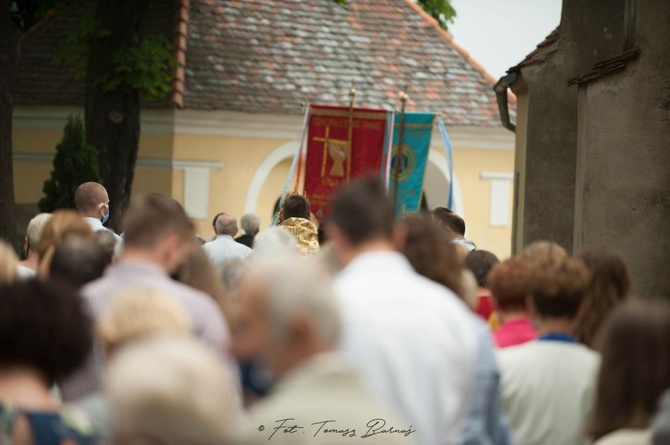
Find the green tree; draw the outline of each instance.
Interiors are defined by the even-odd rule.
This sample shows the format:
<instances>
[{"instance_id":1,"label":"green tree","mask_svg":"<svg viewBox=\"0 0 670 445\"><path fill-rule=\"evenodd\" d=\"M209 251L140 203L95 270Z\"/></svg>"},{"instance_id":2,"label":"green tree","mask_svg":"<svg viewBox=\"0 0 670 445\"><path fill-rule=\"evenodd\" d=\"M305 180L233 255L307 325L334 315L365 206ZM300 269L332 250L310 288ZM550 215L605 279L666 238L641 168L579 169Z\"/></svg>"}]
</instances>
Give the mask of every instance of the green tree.
<instances>
[{"instance_id":1,"label":"green tree","mask_svg":"<svg viewBox=\"0 0 670 445\"><path fill-rule=\"evenodd\" d=\"M447 30L449 24L453 22L456 16L456 12L451 5L449 0L417 0L417 3L430 15L435 19L436 19L441 28Z\"/></svg>"},{"instance_id":2,"label":"green tree","mask_svg":"<svg viewBox=\"0 0 670 445\"><path fill-rule=\"evenodd\" d=\"M90 181L99 182L100 178L98 164L98 149L86 143L86 137L83 120L78 116L70 116L64 130L63 138L57 146L50 179L46 180L43 187L44 196L38 204L39 210L43 212L52 212L57 209L68 208L74 208L74 196L76 188L82 183Z\"/></svg>"},{"instance_id":3,"label":"green tree","mask_svg":"<svg viewBox=\"0 0 670 445\"><path fill-rule=\"evenodd\" d=\"M44 15L45 11L54 5L56 0L0 0L0 239L4 239L10 243L19 251L19 241L16 235L14 185L13 164L12 123L14 97L17 79L20 52L21 34Z\"/></svg>"},{"instance_id":4,"label":"green tree","mask_svg":"<svg viewBox=\"0 0 670 445\"><path fill-rule=\"evenodd\" d=\"M447 30L450 23L453 23L456 13L449 0L415 0L429 15L436 19L441 28ZM335 3L344 6L348 5L348 0L331 0Z\"/></svg>"},{"instance_id":5,"label":"green tree","mask_svg":"<svg viewBox=\"0 0 670 445\"><path fill-rule=\"evenodd\" d=\"M123 214L130 197L139 147L141 99L155 100L163 98L171 91L172 69L178 65L172 54L173 46L164 35L149 35L144 22L150 1L124 0L73 0L75 5L84 11L79 28L65 40L65 49L58 59L77 64L77 76L86 79L85 112L86 141L99 149L98 159L101 181L109 194L111 205L109 227L118 228Z\"/></svg>"}]
</instances>

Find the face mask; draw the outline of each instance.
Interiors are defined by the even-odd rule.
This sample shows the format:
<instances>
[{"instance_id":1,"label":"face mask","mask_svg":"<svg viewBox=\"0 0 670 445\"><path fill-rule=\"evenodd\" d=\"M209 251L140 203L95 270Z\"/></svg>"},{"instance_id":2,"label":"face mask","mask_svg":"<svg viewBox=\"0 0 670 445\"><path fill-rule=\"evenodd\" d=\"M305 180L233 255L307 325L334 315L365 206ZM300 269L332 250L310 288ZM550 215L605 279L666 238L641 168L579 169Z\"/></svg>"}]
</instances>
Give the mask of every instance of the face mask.
<instances>
[{"instance_id":1,"label":"face mask","mask_svg":"<svg viewBox=\"0 0 670 445\"><path fill-rule=\"evenodd\" d=\"M107 209L107 213L103 215L102 222L103 226L108 220L110 215L110 210L108 205L106 205Z\"/></svg>"}]
</instances>

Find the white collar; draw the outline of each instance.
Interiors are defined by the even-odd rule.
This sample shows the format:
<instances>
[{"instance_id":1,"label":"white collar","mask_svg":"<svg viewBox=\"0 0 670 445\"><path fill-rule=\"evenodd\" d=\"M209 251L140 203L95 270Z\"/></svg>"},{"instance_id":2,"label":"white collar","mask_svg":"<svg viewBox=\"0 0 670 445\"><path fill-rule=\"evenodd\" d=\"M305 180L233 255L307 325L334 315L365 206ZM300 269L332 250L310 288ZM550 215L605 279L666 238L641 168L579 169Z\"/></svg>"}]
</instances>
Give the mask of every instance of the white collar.
<instances>
[{"instance_id":1,"label":"white collar","mask_svg":"<svg viewBox=\"0 0 670 445\"><path fill-rule=\"evenodd\" d=\"M92 217L84 217L84 218L91 226L100 227L104 227L100 219L99 219Z\"/></svg>"}]
</instances>

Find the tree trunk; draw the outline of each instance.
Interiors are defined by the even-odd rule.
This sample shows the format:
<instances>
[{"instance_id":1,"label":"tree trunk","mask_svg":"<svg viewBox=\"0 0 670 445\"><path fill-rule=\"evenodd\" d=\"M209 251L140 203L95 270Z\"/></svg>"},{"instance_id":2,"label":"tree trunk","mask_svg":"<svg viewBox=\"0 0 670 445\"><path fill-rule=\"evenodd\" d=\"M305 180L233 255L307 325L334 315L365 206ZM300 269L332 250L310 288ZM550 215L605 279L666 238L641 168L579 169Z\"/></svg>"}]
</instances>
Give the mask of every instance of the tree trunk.
<instances>
[{"instance_id":1,"label":"tree trunk","mask_svg":"<svg viewBox=\"0 0 670 445\"><path fill-rule=\"evenodd\" d=\"M17 77L19 54L20 30L11 19L9 0L0 0L0 238L7 240L17 249L18 241L16 234L13 164L12 129L13 101L14 93Z\"/></svg>"},{"instance_id":2,"label":"tree trunk","mask_svg":"<svg viewBox=\"0 0 670 445\"><path fill-rule=\"evenodd\" d=\"M100 39L99 44L90 51L87 66L85 116L88 143L93 145L100 150L99 161L100 175L110 197L111 216L108 225L119 230L123 212L127 206L131 192L135 166L139 147L140 123L140 93L123 85L108 93L96 82L99 77L114 72L115 66L114 55L138 45L140 38L140 24L148 2L133 0L97 0L96 18L102 27L111 31L111 35Z\"/></svg>"}]
</instances>

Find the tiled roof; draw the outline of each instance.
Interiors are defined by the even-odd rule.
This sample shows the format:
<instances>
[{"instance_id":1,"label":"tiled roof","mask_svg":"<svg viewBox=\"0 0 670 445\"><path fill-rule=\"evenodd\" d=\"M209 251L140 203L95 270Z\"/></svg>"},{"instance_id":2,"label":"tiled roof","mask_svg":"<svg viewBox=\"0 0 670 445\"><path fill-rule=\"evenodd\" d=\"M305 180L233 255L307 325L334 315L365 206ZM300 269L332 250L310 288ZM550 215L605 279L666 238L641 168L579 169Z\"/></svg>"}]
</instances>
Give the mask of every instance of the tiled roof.
<instances>
[{"instance_id":1,"label":"tiled roof","mask_svg":"<svg viewBox=\"0 0 670 445\"><path fill-rule=\"evenodd\" d=\"M544 62L549 55L558 49L558 44L560 27L556 27L541 43L537 45L536 49L527 55L524 60L515 66L510 68L507 72L517 71L523 67Z\"/></svg>"},{"instance_id":2,"label":"tiled roof","mask_svg":"<svg viewBox=\"0 0 670 445\"><path fill-rule=\"evenodd\" d=\"M165 21L165 10L154 20L175 42L175 55L184 65L173 72L174 86L170 101L173 106L189 109L294 114L300 114L304 102L347 105L350 86L355 83L357 107L399 108L399 94L407 84L409 97L408 110L429 110L440 112L449 125L500 126L493 87L495 81L426 14L411 0L350 0L347 7L338 6L331 0L150 0L154 5L172 3L171 22ZM83 104L83 82L74 82L72 69L54 63L55 43L77 24L76 17L58 18L48 20L25 37L21 71L23 78L18 88L17 103L62 104Z\"/></svg>"},{"instance_id":3,"label":"tiled roof","mask_svg":"<svg viewBox=\"0 0 670 445\"><path fill-rule=\"evenodd\" d=\"M186 108L293 114L301 112L301 102L348 105L348 94L353 80L356 90L356 105L391 109L400 106L399 94L407 83L409 97L407 109L441 111L448 124L456 125L500 126L495 97L492 91L494 80L469 58L434 21L410 0L350 0L348 7L340 7L330 0L191 0L184 100Z\"/></svg>"}]
</instances>

